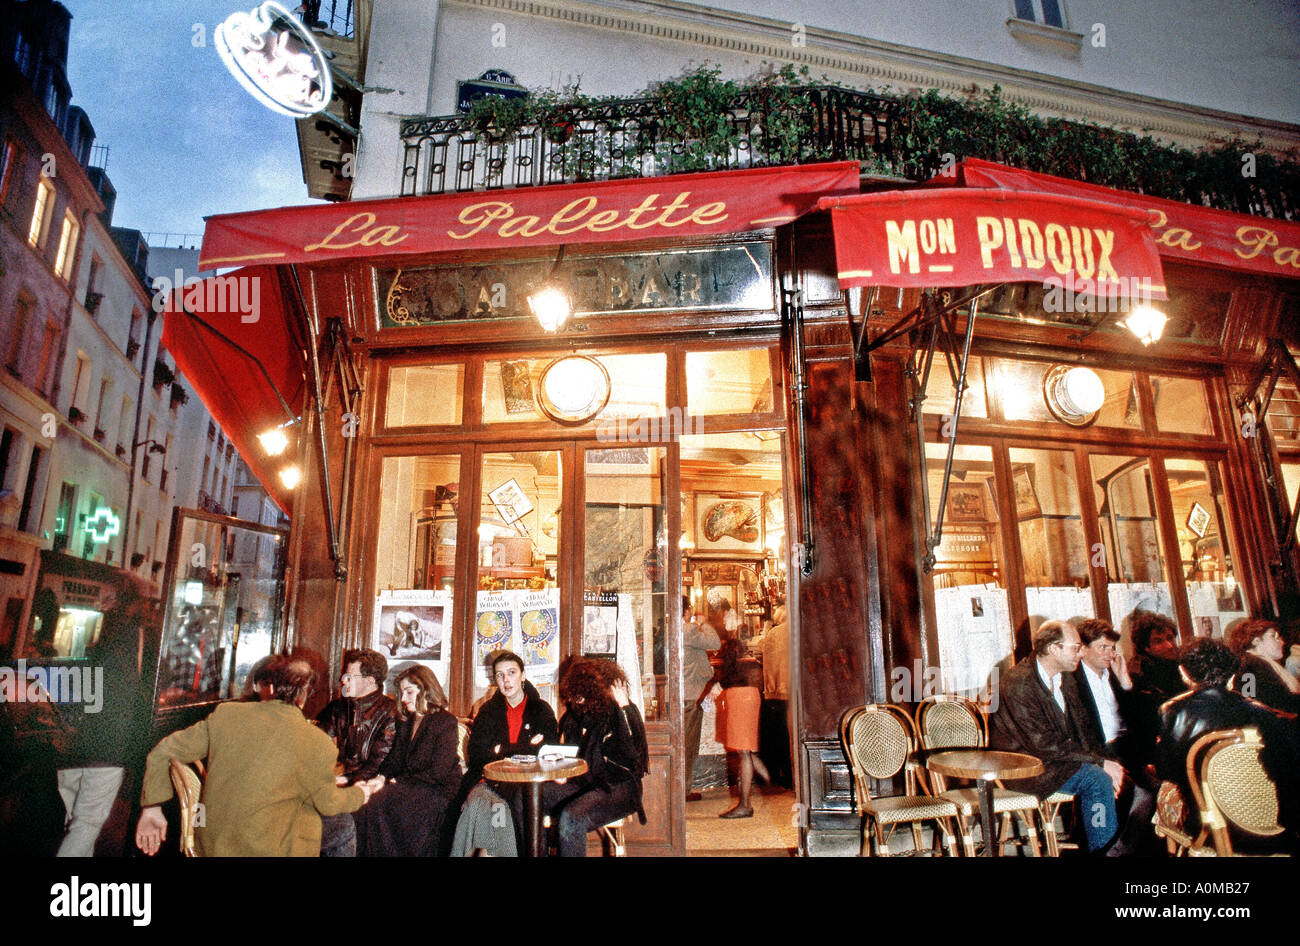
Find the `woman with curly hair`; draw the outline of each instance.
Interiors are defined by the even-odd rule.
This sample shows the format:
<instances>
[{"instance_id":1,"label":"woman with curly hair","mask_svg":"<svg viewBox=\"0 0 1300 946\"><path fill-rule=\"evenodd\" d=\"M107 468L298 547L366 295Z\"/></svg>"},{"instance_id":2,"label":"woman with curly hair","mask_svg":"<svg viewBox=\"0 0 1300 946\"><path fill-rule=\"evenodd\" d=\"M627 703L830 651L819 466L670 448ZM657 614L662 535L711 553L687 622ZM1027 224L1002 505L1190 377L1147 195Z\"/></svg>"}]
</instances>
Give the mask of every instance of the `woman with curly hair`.
<instances>
[{"instance_id":1,"label":"woman with curly hair","mask_svg":"<svg viewBox=\"0 0 1300 946\"><path fill-rule=\"evenodd\" d=\"M644 724L638 708L630 702L628 681L623 671L612 661L578 657L567 663L560 679L559 694L567 709L559 724L561 742L579 745L579 755L589 766L586 774L562 783L548 783L543 790L543 808L551 814L557 837L557 850L561 857L580 857L586 855L586 836L591 830L635 812L644 825L641 782L649 766Z\"/></svg>"},{"instance_id":2,"label":"woman with curly hair","mask_svg":"<svg viewBox=\"0 0 1300 946\"><path fill-rule=\"evenodd\" d=\"M1269 620L1254 619L1245 621L1233 628L1229 634L1228 644L1241 661L1234 688L1243 694L1275 709L1291 713L1300 713L1300 682L1286 670L1283 663L1284 641L1276 625Z\"/></svg>"},{"instance_id":3,"label":"woman with curly hair","mask_svg":"<svg viewBox=\"0 0 1300 946\"><path fill-rule=\"evenodd\" d=\"M357 849L359 856L434 856L446 807L458 788L462 775L457 754L458 730L456 718L446 711L447 698L432 671L417 664L398 674L395 683L399 696L396 740L379 773L371 782L375 795L354 815L357 831Z\"/></svg>"},{"instance_id":4,"label":"woman with curly hair","mask_svg":"<svg viewBox=\"0 0 1300 946\"><path fill-rule=\"evenodd\" d=\"M739 782L740 799L735 806L718 816L727 819L751 817L753 812L750 802L753 779L756 772L765 784L770 782L769 773L758 755L759 710L761 706L763 673L761 665L747 654L745 645L735 638L727 638L718 651L720 666L699 697L701 702L715 686L720 686L724 704L723 719L725 736L722 740L728 750L738 752L740 761Z\"/></svg>"}]
</instances>

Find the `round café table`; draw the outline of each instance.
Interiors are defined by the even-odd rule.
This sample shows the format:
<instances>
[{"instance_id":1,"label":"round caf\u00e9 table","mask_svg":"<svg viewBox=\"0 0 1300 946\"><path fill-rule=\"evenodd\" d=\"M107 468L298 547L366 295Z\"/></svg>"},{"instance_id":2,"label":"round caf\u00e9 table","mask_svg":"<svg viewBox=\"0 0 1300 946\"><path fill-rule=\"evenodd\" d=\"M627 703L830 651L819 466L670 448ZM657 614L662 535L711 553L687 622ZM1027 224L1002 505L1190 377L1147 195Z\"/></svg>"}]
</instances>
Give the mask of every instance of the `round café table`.
<instances>
[{"instance_id":1,"label":"round caf\u00e9 table","mask_svg":"<svg viewBox=\"0 0 1300 946\"><path fill-rule=\"evenodd\" d=\"M497 760L486 764L483 770L484 778L494 782L528 785L524 795L524 807L528 841L528 857L546 857L545 836L542 827L542 807L541 803L542 787L544 783L580 776L588 771L587 763L581 758L571 758L543 764L536 761L518 762L508 759Z\"/></svg>"},{"instance_id":2,"label":"round caf\u00e9 table","mask_svg":"<svg viewBox=\"0 0 1300 946\"><path fill-rule=\"evenodd\" d=\"M939 751L932 753L926 758L926 767L942 776L972 779L979 783L980 821L984 838L984 856L992 857L997 846L993 841L996 829L993 813L993 795L994 781L1030 777L1042 774L1044 770L1042 762L1032 755L1007 751L975 748Z\"/></svg>"}]
</instances>

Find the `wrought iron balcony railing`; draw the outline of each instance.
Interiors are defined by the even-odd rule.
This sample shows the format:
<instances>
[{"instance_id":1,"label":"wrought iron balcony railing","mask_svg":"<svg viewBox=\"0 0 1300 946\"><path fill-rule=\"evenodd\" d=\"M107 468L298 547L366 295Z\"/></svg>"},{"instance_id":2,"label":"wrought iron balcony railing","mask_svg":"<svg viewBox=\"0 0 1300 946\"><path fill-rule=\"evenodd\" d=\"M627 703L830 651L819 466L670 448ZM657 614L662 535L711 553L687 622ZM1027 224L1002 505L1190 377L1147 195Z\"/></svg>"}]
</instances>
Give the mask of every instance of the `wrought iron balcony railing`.
<instances>
[{"instance_id":1,"label":"wrought iron balcony railing","mask_svg":"<svg viewBox=\"0 0 1300 946\"><path fill-rule=\"evenodd\" d=\"M888 157L899 110L894 100L866 92L830 87L807 87L799 90L800 107L792 110L788 100L774 107L760 89L739 92L725 112L728 134L697 138L670 132L676 123L666 121L661 104L649 99L626 99L602 102L592 106L556 106L547 123L502 130L467 115L407 118L400 125L405 148L402 187L403 196L520 187L605 179L659 176L690 171L725 170L854 159L885 172L894 171Z\"/></svg>"}]
</instances>

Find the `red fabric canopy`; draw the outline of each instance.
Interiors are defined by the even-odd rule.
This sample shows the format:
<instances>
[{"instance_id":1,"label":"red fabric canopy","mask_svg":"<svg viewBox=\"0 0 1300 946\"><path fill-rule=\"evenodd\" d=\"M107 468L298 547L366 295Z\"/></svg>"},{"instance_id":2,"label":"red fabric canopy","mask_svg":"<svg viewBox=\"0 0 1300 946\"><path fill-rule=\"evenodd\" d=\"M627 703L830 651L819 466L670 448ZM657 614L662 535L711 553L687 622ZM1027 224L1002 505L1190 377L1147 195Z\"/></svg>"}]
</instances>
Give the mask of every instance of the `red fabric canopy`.
<instances>
[{"instance_id":1,"label":"red fabric canopy","mask_svg":"<svg viewBox=\"0 0 1300 946\"><path fill-rule=\"evenodd\" d=\"M200 268L213 269L244 263L294 263L472 249L541 247L565 244L602 243L758 230L783 225L814 209L819 196L857 193L860 175L856 161L826 164L634 179L305 206L208 217L200 256Z\"/></svg>"},{"instance_id":2,"label":"red fabric canopy","mask_svg":"<svg viewBox=\"0 0 1300 946\"><path fill-rule=\"evenodd\" d=\"M929 186L948 187L955 183L974 188L998 188L1086 198L1145 213L1155 237L1158 251L1164 257L1273 276L1300 278L1300 223L1217 210L1022 170L978 159L967 159L956 167L956 178L941 175L928 182Z\"/></svg>"},{"instance_id":3,"label":"red fabric canopy","mask_svg":"<svg viewBox=\"0 0 1300 946\"><path fill-rule=\"evenodd\" d=\"M277 272L273 267L247 267L222 276L196 281L171 293L164 315L162 343L175 359L177 366L278 506L288 514L291 496L276 472L290 461L291 454L268 458L256 435L301 415L306 391L300 345L293 338Z\"/></svg>"},{"instance_id":4,"label":"red fabric canopy","mask_svg":"<svg viewBox=\"0 0 1300 946\"><path fill-rule=\"evenodd\" d=\"M1080 289L1118 287L1164 298L1164 282L1159 259L1144 213L1109 206L1093 200L1013 190L950 188L884 192L843 198L823 197L818 206L831 210L840 286L878 285L917 288L1003 282L1064 282Z\"/></svg>"}]
</instances>

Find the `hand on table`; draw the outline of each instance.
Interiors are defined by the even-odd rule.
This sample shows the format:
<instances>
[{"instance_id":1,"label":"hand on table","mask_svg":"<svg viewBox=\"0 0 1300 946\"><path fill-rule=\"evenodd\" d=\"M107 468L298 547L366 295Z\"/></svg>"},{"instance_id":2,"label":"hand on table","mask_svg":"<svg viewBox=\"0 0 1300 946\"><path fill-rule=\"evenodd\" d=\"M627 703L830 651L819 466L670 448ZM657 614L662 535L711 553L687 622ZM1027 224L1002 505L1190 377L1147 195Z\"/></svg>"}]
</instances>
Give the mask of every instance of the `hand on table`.
<instances>
[{"instance_id":1,"label":"hand on table","mask_svg":"<svg viewBox=\"0 0 1300 946\"><path fill-rule=\"evenodd\" d=\"M136 832L136 843L139 849L148 856L152 856L157 853L166 837L167 823L160 806L152 806L142 809Z\"/></svg>"}]
</instances>

